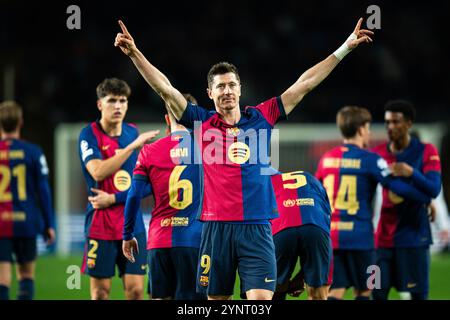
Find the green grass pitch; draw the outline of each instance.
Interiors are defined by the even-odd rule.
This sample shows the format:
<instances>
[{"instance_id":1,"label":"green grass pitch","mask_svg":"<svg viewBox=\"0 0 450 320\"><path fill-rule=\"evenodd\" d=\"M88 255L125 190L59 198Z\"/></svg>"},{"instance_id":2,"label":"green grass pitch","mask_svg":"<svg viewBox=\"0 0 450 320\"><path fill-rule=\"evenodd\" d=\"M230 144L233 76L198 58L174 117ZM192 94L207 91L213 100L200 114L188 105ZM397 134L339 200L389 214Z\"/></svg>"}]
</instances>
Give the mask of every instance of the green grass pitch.
<instances>
[{"instance_id":1,"label":"green grass pitch","mask_svg":"<svg viewBox=\"0 0 450 320\"><path fill-rule=\"evenodd\" d=\"M90 298L89 293L89 278L85 275L81 275L80 289L68 289L67 282L71 274L67 274L67 268L71 265L80 265L82 260L82 256L76 256L67 258L63 258L54 256L43 256L38 258L36 270L36 277L35 288L36 290L35 299L42 300L86 300ZM436 299L445 300L450 299L450 254L443 254L441 255L433 255L431 262L430 289L430 299ZM120 300L124 299L123 289L121 281L118 277L115 277L112 284L111 299L115 299ZM11 299L15 299L17 290L17 282L13 280L13 282L10 293ZM239 281L236 282L234 299L239 300ZM395 290L391 290L390 299L398 299L399 297ZM347 299L351 299L351 293L348 289L346 296ZM306 295L304 292L299 299L306 299Z\"/></svg>"}]
</instances>

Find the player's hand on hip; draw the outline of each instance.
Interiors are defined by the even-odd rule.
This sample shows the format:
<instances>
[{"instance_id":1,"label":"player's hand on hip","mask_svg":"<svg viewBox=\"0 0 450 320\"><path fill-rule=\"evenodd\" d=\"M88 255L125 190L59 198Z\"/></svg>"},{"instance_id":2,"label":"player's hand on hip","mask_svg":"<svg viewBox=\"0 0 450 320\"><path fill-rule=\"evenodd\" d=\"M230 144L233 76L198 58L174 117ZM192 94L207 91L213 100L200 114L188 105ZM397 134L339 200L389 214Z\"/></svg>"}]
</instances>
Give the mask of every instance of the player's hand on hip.
<instances>
[{"instance_id":1,"label":"player's hand on hip","mask_svg":"<svg viewBox=\"0 0 450 320\"><path fill-rule=\"evenodd\" d=\"M124 256L131 262L134 263L135 261L134 255L135 251L138 255L139 251L138 243L136 239L137 238L134 238L130 240L123 240L123 242L122 247Z\"/></svg>"},{"instance_id":2,"label":"player's hand on hip","mask_svg":"<svg viewBox=\"0 0 450 320\"><path fill-rule=\"evenodd\" d=\"M120 27L122 31L122 33L117 33L114 44L115 47L119 47L122 51L124 53L128 56L134 55L132 54L137 51L137 48L135 44L134 40L128 31L126 27L123 22L120 20L118 22Z\"/></svg>"},{"instance_id":3,"label":"player's hand on hip","mask_svg":"<svg viewBox=\"0 0 450 320\"><path fill-rule=\"evenodd\" d=\"M153 130L151 131L145 132L141 134L133 141L131 145L133 149L137 149L142 147L144 144L149 142L158 135L160 131L158 130Z\"/></svg>"},{"instance_id":4,"label":"player's hand on hip","mask_svg":"<svg viewBox=\"0 0 450 320\"><path fill-rule=\"evenodd\" d=\"M50 245L54 243L56 238L55 230L52 228L47 228L44 232L44 239L47 245Z\"/></svg>"},{"instance_id":5,"label":"player's hand on hip","mask_svg":"<svg viewBox=\"0 0 450 320\"><path fill-rule=\"evenodd\" d=\"M358 21L356 26L350 38L348 39L346 43L349 49L352 50L358 46L360 44L364 42L368 43L373 42L372 38L371 37L374 33L373 31L365 29L361 29L361 25L363 21L363 18L360 18Z\"/></svg>"},{"instance_id":6,"label":"player's hand on hip","mask_svg":"<svg viewBox=\"0 0 450 320\"><path fill-rule=\"evenodd\" d=\"M115 198L114 194L110 194L102 190L94 188L91 188L91 192L95 193L95 196L89 196L88 199L95 210L96 209L103 209L109 207L115 203Z\"/></svg>"}]
</instances>

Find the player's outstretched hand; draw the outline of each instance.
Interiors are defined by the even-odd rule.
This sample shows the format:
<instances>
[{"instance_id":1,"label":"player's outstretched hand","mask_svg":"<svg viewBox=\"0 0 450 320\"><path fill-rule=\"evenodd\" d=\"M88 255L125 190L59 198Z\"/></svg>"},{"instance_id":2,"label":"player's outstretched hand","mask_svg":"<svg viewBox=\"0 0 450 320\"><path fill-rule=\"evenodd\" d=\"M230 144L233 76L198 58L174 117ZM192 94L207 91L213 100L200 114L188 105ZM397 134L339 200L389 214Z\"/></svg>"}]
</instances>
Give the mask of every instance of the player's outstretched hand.
<instances>
[{"instance_id":1,"label":"player's outstretched hand","mask_svg":"<svg viewBox=\"0 0 450 320\"><path fill-rule=\"evenodd\" d=\"M348 39L347 43L348 49L352 50L362 43L365 42L369 43L373 41L371 37L371 36L375 33L371 31L366 29L361 29L361 25L363 21L363 18L360 18L358 21L356 26L352 34L356 35L356 39L354 36L353 39Z\"/></svg>"},{"instance_id":2,"label":"player's outstretched hand","mask_svg":"<svg viewBox=\"0 0 450 320\"><path fill-rule=\"evenodd\" d=\"M103 209L109 207L115 203L115 198L114 194L110 194L102 190L94 188L91 188L91 191L96 195L94 196L89 196L88 199L92 205L94 209Z\"/></svg>"},{"instance_id":3,"label":"player's outstretched hand","mask_svg":"<svg viewBox=\"0 0 450 320\"><path fill-rule=\"evenodd\" d=\"M122 33L117 33L114 44L115 47L119 47L122 51L124 53L128 56L134 55L132 54L137 51L137 48L135 44L134 40L128 31L126 27L122 21L118 20L119 25L122 31Z\"/></svg>"},{"instance_id":4,"label":"player's outstretched hand","mask_svg":"<svg viewBox=\"0 0 450 320\"><path fill-rule=\"evenodd\" d=\"M47 245L50 245L54 243L55 241L56 236L55 231L53 228L48 228L44 230L44 239Z\"/></svg>"},{"instance_id":5,"label":"player's outstretched hand","mask_svg":"<svg viewBox=\"0 0 450 320\"><path fill-rule=\"evenodd\" d=\"M144 144L149 142L155 137L159 134L159 130L154 130L146 132L145 132L141 134L129 145L132 149L136 149L141 148Z\"/></svg>"},{"instance_id":6,"label":"player's outstretched hand","mask_svg":"<svg viewBox=\"0 0 450 320\"><path fill-rule=\"evenodd\" d=\"M137 238L134 238L130 240L123 240L122 247L123 253L126 258L131 262L133 263L135 262L134 253L139 253L139 249L137 240L135 239Z\"/></svg>"}]
</instances>

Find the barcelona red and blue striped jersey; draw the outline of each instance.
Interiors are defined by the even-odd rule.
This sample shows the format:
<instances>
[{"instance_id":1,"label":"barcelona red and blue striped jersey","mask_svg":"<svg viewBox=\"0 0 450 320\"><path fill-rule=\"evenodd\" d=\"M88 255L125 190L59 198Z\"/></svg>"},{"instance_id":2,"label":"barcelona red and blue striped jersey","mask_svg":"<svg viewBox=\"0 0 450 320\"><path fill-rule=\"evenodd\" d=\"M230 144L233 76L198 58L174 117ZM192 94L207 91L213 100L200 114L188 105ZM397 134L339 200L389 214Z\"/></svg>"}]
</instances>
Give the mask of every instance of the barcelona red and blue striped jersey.
<instances>
[{"instance_id":1,"label":"barcelona red and blue striped jersey","mask_svg":"<svg viewBox=\"0 0 450 320\"><path fill-rule=\"evenodd\" d=\"M116 137L109 136L102 128L99 122L93 122L81 130L79 138L79 155L82 166L82 170L87 184L89 195L95 195L91 192L91 188L96 188L104 191L110 194L116 194L116 198L127 198L117 195L128 192L131 185L131 180L133 169L137 160L138 152L134 151L131 155L114 174L97 183L87 170L86 165L90 160L95 159L105 160L112 157L123 149L138 137L138 130L134 125L123 123L121 135ZM85 223L85 233L87 237L102 240L122 240L122 232L124 221L124 202L120 202L104 209L94 209L88 201ZM145 232L145 229L141 211L135 227L134 233Z\"/></svg>"},{"instance_id":2,"label":"barcelona red and blue striped jersey","mask_svg":"<svg viewBox=\"0 0 450 320\"><path fill-rule=\"evenodd\" d=\"M303 171L297 171L295 172L276 174L271 177L275 193L279 213L279 217L271 221L273 235L287 228L311 224L319 227L329 234L330 232L330 226L331 210L327 194L320 182L310 173Z\"/></svg>"},{"instance_id":3,"label":"barcelona red and blue striped jersey","mask_svg":"<svg viewBox=\"0 0 450 320\"><path fill-rule=\"evenodd\" d=\"M426 206L422 204L406 199L383 187L383 197L380 218L376 233L376 246L382 248L405 247L422 247L432 244L432 239L429 220ZM410 144L405 150L400 153L394 153L390 152L389 143L383 143L372 150L385 159L389 164L397 162L405 162L414 168L414 172L413 176L404 180L432 197L436 197L439 192L441 185L441 180L440 176L441 168L440 158L435 145L420 142L417 138L411 138Z\"/></svg>"},{"instance_id":4,"label":"barcelona red and blue striped jersey","mask_svg":"<svg viewBox=\"0 0 450 320\"><path fill-rule=\"evenodd\" d=\"M195 142L191 135L188 131L176 131L169 136L144 146L139 155L134 172L133 179L140 180L150 183L155 201L148 232L147 249L181 247L199 247L201 234L202 222L197 217L201 209L202 186L201 165L194 163L195 153L199 151L194 147Z\"/></svg>"},{"instance_id":5,"label":"barcelona red and blue striped jersey","mask_svg":"<svg viewBox=\"0 0 450 320\"><path fill-rule=\"evenodd\" d=\"M237 124L231 126L222 120L216 111L210 111L189 103L181 118L180 123L193 130L201 150L201 158L204 175L204 195L202 212L199 218L203 221L229 221L242 222L272 219L278 216L276 203L270 176L266 171L270 168L269 150L271 133L276 122L286 117L281 97L269 99L255 107L250 106L241 111L241 118Z\"/></svg>"},{"instance_id":6,"label":"barcelona red and blue striped jersey","mask_svg":"<svg viewBox=\"0 0 450 320\"><path fill-rule=\"evenodd\" d=\"M45 157L40 147L31 143L16 139L0 140L0 238L27 237L34 237L45 229L54 228L54 215L51 200L51 194L48 179L49 172Z\"/></svg>"},{"instance_id":7,"label":"barcelona red and blue striped jersey","mask_svg":"<svg viewBox=\"0 0 450 320\"><path fill-rule=\"evenodd\" d=\"M322 156L317 169L316 176L323 184L327 191L332 206L331 235L333 249L342 249L365 250L374 248L374 241L372 201L378 183L416 201L417 205L430 202L430 197L411 186L401 181L392 177L387 162L375 153L362 149L353 144L346 144L333 148Z\"/></svg>"}]
</instances>

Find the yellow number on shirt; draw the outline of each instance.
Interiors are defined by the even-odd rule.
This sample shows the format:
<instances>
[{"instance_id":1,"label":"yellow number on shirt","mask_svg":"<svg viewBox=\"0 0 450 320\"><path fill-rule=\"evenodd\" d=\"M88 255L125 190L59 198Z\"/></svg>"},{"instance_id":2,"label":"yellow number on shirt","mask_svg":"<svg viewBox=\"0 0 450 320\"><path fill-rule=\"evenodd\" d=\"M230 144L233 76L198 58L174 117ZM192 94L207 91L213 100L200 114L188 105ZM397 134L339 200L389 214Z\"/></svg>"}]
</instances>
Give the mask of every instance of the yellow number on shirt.
<instances>
[{"instance_id":1,"label":"yellow number on shirt","mask_svg":"<svg viewBox=\"0 0 450 320\"><path fill-rule=\"evenodd\" d=\"M11 179L11 172L9 167L5 165L0 165L0 202L7 202L12 201L12 193L6 190L10 187ZM12 175L17 178L17 189L18 197L20 201L24 201L27 199L26 190L26 168L24 164L16 165L12 170Z\"/></svg>"},{"instance_id":2,"label":"yellow number on shirt","mask_svg":"<svg viewBox=\"0 0 450 320\"><path fill-rule=\"evenodd\" d=\"M357 199L357 177L353 175L342 175L336 198L333 204L334 192L336 191L334 190L335 176L331 174L326 176L323 182L327 192L332 210L335 208L341 210L346 210L348 215L354 215L358 212L359 208L359 203Z\"/></svg>"},{"instance_id":3,"label":"yellow number on shirt","mask_svg":"<svg viewBox=\"0 0 450 320\"><path fill-rule=\"evenodd\" d=\"M185 165L179 165L174 168L170 176L169 181L169 205L173 208L180 210L184 209L190 205L193 200L193 188L192 184L189 180L185 179L180 180L181 175L187 166ZM183 195L182 200L179 200L179 189L183 190Z\"/></svg>"},{"instance_id":4,"label":"yellow number on shirt","mask_svg":"<svg viewBox=\"0 0 450 320\"><path fill-rule=\"evenodd\" d=\"M297 171L293 172L287 173L282 174L282 180L285 181L291 180L295 180L295 183L284 183L283 185L284 189L297 189L306 185L307 183L306 177L302 174L304 172L302 171Z\"/></svg>"},{"instance_id":5,"label":"yellow number on shirt","mask_svg":"<svg viewBox=\"0 0 450 320\"><path fill-rule=\"evenodd\" d=\"M209 255L202 255L201 260L201 267L204 268L202 274L208 274L208 273L210 270L211 264L211 260Z\"/></svg>"}]
</instances>

